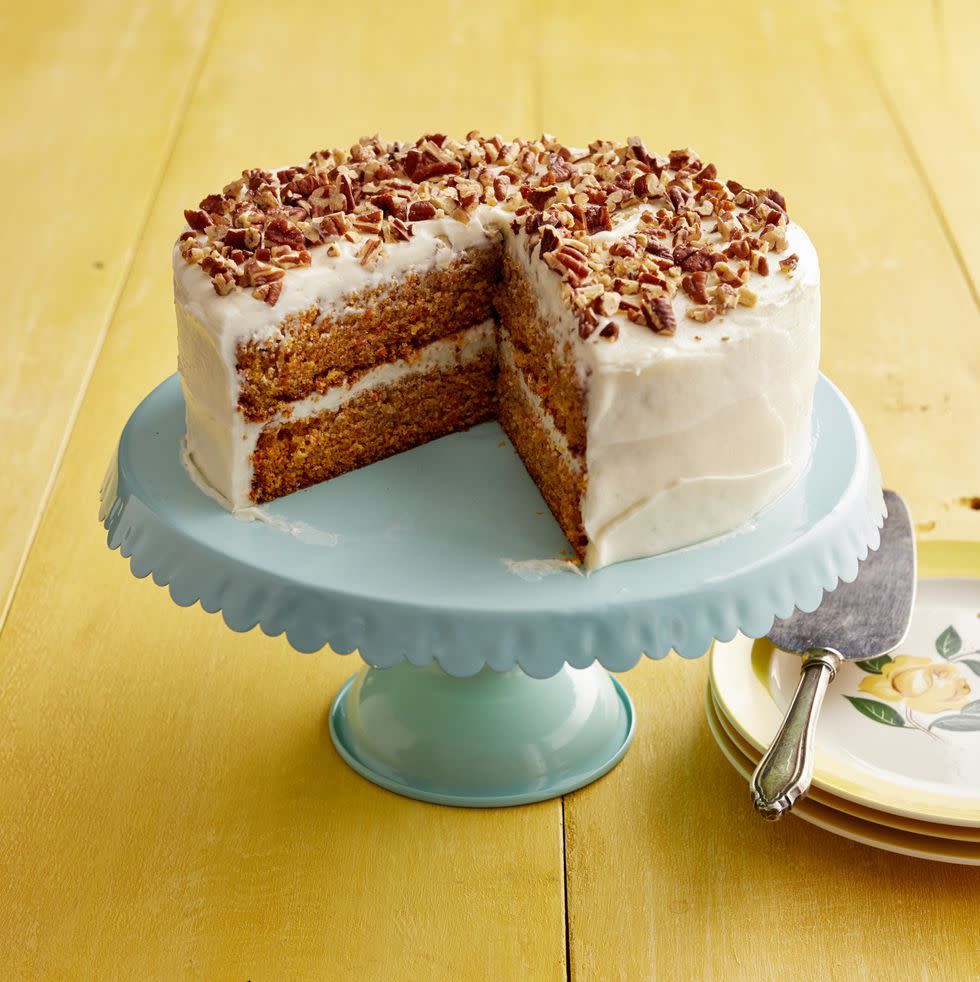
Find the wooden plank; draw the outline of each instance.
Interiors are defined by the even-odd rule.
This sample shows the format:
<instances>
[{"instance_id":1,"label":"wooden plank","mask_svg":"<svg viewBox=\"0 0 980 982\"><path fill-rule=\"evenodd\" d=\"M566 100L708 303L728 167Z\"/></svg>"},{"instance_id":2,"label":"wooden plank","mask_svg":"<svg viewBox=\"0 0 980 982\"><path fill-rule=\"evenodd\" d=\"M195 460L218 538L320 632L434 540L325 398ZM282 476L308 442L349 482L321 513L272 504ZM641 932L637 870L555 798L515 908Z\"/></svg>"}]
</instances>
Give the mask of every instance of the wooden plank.
<instances>
[{"instance_id":1,"label":"wooden plank","mask_svg":"<svg viewBox=\"0 0 980 982\"><path fill-rule=\"evenodd\" d=\"M124 9L106 0L84 3L9 4L0 15L0 32L7 42L0 68L0 170L6 183L3 238L0 249L8 311L0 338L0 445L10 479L0 493L0 628L83 390L129 266L134 242L146 218L197 65L206 44L214 0L203 3L129 4Z\"/></svg>"},{"instance_id":2,"label":"wooden plank","mask_svg":"<svg viewBox=\"0 0 980 982\"><path fill-rule=\"evenodd\" d=\"M980 310L980 240L975 232L980 224L980 201L971 189L980 143L980 68L976 56L976 44L980 34L980 5L965 0L949 3L905 5L900 16L895 16L893 3L877 2L849 5L846 10L855 24L876 82L922 180L929 187L933 203L952 242L961 271L971 286L975 302Z\"/></svg>"},{"instance_id":3,"label":"wooden plank","mask_svg":"<svg viewBox=\"0 0 980 982\"><path fill-rule=\"evenodd\" d=\"M97 365L0 644L0 749L5 789L0 802L0 957L4 975L261 978L565 978L560 803L489 812L444 809L404 800L368 784L347 769L330 747L325 717L330 698L356 663L330 654L302 655L255 632L239 637L199 609L179 609L151 582L135 583L95 522L96 492L119 430L138 400L176 365L169 256L183 209L248 165L284 163L376 128L407 137L429 126L459 132L476 125L525 132L535 120L520 32L521 5L498 3L493 19L463 6L347 7L342 18L328 5L237 3L221 21ZM490 86L477 51L481 42L495 50L501 68ZM319 55L306 39L324 39Z\"/></svg>"},{"instance_id":4,"label":"wooden plank","mask_svg":"<svg viewBox=\"0 0 980 982\"><path fill-rule=\"evenodd\" d=\"M783 189L792 215L810 231L821 256L823 283L823 368L854 402L871 436L887 484L906 494L917 519L935 521L936 535L979 537L977 514L957 504L958 497L980 489L975 423L980 416L980 333L976 308L941 223L846 20L813 15L801 4L699 5L695 25L689 8L639 3L618 4L615 17L549 0L539 26L555 51L585 53L583 59L541 58L542 110L548 129L580 142L601 131L619 137L638 131L659 148L693 145L730 176ZM702 712L707 665L673 660L642 665L625 677L639 720L636 744L615 772L565 801L571 976L576 979L709 978L971 977L976 972L975 871L900 858L857 846L792 820L771 827L753 815L745 786L713 745ZM901 944L882 943L882 924L903 925Z\"/></svg>"}]
</instances>

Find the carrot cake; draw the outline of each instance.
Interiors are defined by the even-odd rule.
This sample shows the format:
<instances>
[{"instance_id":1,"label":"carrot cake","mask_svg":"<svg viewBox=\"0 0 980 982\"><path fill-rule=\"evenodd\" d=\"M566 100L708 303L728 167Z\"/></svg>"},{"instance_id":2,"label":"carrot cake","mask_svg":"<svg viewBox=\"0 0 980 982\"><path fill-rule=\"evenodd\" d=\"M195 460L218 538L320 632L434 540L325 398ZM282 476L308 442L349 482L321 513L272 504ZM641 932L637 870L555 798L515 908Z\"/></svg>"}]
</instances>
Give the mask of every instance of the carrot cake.
<instances>
[{"instance_id":1,"label":"carrot cake","mask_svg":"<svg viewBox=\"0 0 980 982\"><path fill-rule=\"evenodd\" d=\"M303 164L278 170L253 169L184 213L187 225L173 252L180 375L187 405L186 455L202 480L233 510L268 501L476 423L498 418L577 555L589 569L675 549L734 529L772 501L800 475L809 458L811 408L819 351L819 274L815 250L778 191L725 180L691 149L655 154L638 138L571 149L547 135L536 140L485 138L474 132L460 142L436 133L407 144L366 137L348 150L320 150Z\"/></svg>"}]
</instances>

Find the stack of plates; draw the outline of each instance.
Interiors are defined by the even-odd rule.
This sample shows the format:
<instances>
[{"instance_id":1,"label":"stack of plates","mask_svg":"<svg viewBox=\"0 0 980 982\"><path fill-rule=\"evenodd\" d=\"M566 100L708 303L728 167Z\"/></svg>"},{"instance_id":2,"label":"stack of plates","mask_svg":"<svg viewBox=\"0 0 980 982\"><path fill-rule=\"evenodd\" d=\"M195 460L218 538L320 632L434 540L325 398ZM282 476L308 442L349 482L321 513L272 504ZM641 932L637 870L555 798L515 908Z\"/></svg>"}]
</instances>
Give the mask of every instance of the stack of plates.
<instances>
[{"instance_id":1,"label":"stack of plates","mask_svg":"<svg viewBox=\"0 0 980 982\"><path fill-rule=\"evenodd\" d=\"M817 730L814 780L809 796L794 807L792 814L829 831L878 848L917 857L980 866L980 542L920 544L920 580L911 630L905 643L890 656L863 663L845 662L828 693ZM717 644L711 655L707 713L712 733L729 762L748 780L775 734L799 681L800 657L776 650L767 641L738 637L728 644Z\"/></svg>"}]
</instances>

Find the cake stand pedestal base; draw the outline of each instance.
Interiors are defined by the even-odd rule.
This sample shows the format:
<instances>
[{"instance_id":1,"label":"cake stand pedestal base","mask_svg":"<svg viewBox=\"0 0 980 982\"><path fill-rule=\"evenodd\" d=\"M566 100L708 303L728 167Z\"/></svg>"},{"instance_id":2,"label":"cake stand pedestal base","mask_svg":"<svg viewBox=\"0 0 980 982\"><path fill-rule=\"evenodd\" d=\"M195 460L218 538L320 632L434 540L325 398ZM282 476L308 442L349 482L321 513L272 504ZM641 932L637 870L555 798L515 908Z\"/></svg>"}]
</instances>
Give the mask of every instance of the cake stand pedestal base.
<instances>
[{"instance_id":1,"label":"cake stand pedestal base","mask_svg":"<svg viewBox=\"0 0 980 982\"><path fill-rule=\"evenodd\" d=\"M390 668L364 668L345 683L334 701L330 716L331 737L340 756L366 779L405 796L438 803L472 807L496 807L522 804L556 797L590 783L610 770L625 754L634 733L633 705L622 686L597 663L583 670L565 666L554 677L535 679L516 668L501 673L487 668L468 678L450 676L437 666L417 667L403 663Z\"/></svg>"}]
</instances>

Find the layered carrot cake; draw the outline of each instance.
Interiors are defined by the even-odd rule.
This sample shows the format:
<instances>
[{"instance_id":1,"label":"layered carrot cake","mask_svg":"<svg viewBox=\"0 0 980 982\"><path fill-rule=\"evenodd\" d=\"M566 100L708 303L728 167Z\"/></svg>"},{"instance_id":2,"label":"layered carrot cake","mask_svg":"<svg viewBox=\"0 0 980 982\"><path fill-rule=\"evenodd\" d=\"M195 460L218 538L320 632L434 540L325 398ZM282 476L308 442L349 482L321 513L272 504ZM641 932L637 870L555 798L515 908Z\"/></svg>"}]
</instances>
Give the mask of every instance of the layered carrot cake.
<instances>
[{"instance_id":1,"label":"layered carrot cake","mask_svg":"<svg viewBox=\"0 0 980 982\"><path fill-rule=\"evenodd\" d=\"M663 552L730 531L786 490L807 464L819 345L819 273L815 250L778 191L724 179L692 150L654 153L638 138L571 149L547 135L531 142L470 134L462 141L429 134L410 144L365 137L350 149L317 151L304 164L277 170L252 169L184 214L188 224L173 252L180 370L187 411L187 458L199 477L233 510L271 500L476 423L498 418L573 548L589 569Z\"/></svg>"}]
</instances>

